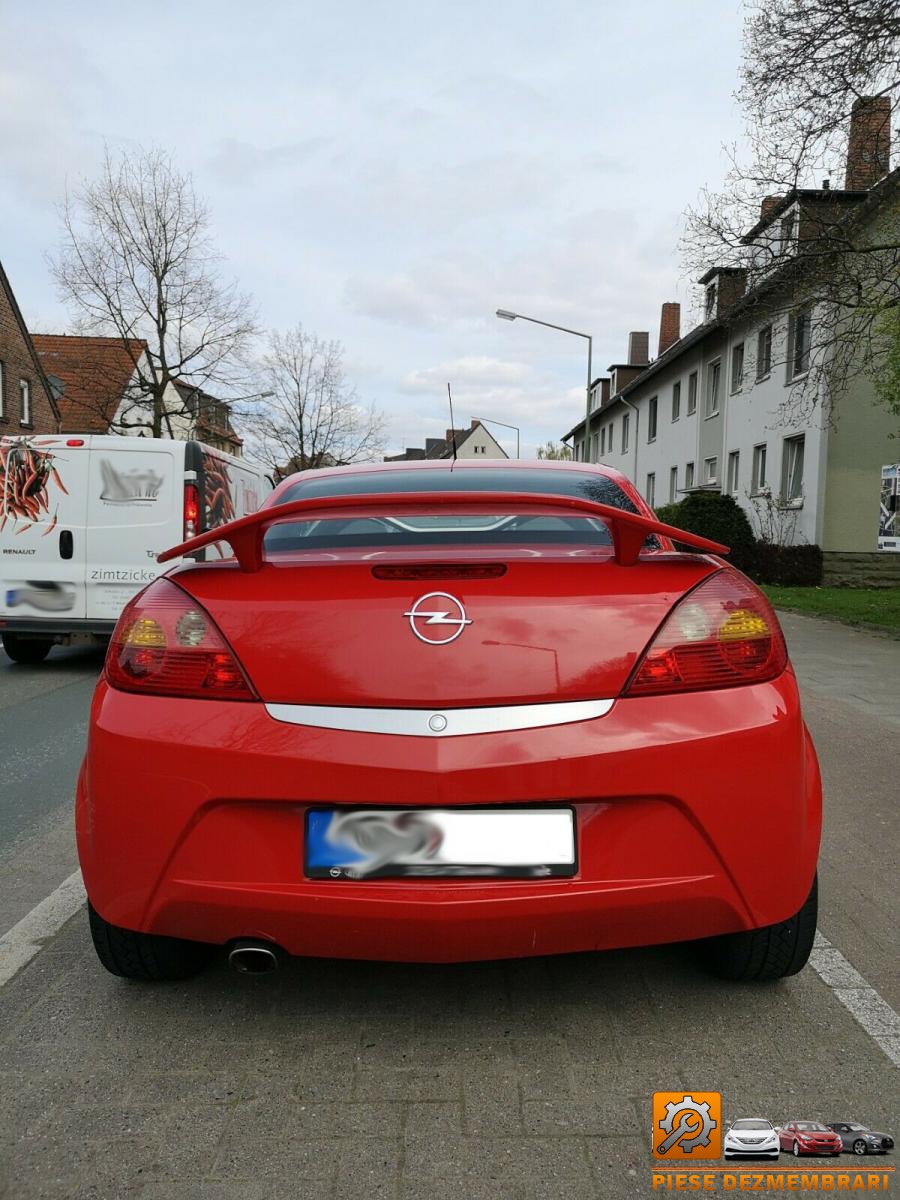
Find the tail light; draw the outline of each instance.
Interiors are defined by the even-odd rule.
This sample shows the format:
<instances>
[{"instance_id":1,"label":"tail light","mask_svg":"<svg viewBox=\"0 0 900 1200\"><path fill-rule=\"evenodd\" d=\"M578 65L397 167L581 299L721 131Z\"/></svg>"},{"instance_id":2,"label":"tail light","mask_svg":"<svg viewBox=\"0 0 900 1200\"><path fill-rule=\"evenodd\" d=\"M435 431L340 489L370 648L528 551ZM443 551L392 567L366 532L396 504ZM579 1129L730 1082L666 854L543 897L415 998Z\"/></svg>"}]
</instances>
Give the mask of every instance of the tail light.
<instances>
[{"instance_id":1,"label":"tail light","mask_svg":"<svg viewBox=\"0 0 900 1200\"><path fill-rule=\"evenodd\" d=\"M176 585L164 578L157 580L130 602L120 616L107 653L105 671L110 685L123 691L183 697L251 701L257 698L232 650L208 613Z\"/></svg>"},{"instance_id":2,"label":"tail light","mask_svg":"<svg viewBox=\"0 0 900 1200\"><path fill-rule=\"evenodd\" d=\"M193 483L185 483L184 488L183 513L183 532L184 540L194 537L199 531L200 500L198 486Z\"/></svg>"},{"instance_id":3,"label":"tail light","mask_svg":"<svg viewBox=\"0 0 900 1200\"><path fill-rule=\"evenodd\" d=\"M708 578L679 602L661 627L644 653L626 689L626 694L633 695L714 689L761 682L777 677L787 665L787 653L782 633L773 609L764 595L749 580L727 568Z\"/></svg>"}]
</instances>

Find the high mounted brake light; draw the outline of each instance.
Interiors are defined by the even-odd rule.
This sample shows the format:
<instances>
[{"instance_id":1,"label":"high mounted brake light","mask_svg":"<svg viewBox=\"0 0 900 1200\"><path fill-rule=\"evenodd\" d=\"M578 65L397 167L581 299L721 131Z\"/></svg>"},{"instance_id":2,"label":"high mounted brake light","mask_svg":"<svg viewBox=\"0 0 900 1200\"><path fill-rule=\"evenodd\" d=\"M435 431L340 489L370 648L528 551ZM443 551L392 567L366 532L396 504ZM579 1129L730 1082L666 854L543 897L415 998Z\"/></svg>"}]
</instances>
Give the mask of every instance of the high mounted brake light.
<instances>
[{"instance_id":1,"label":"high mounted brake light","mask_svg":"<svg viewBox=\"0 0 900 1200\"><path fill-rule=\"evenodd\" d=\"M249 515L216 527L165 551L157 557L160 563L186 555L217 542L228 542L241 569L246 572L257 572L263 567L263 540L267 527L290 518L332 512L347 516L357 512L366 516L378 508L390 512L413 509L424 515L438 515L445 512L449 497L447 492L424 492L418 493L380 493L309 498L264 507ZM693 548L719 554L729 553L726 546L660 522L655 518L579 497L521 492L474 491L452 494L452 503L468 510L493 514L508 508L517 513L564 516L580 515L602 519L610 528L615 560L621 565L635 565L648 536L655 535L676 540Z\"/></svg>"},{"instance_id":2,"label":"high mounted brake light","mask_svg":"<svg viewBox=\"0 0 900 1200\"><path fill-rule=\"evenodd\" d=\"M678 602L643 654L625 691L625 695L641 695L715 689L767 681L780 675L787 665L787 651L777 618L765 595L742 575L732 569L724 569L707 578Z\"/></svg>"},{"instance_id":3,"label":"high mounted brake light","mask_svg":"<svg viewBox=\"0 0 900 1200\"><path fill-rule=\"evenodd\" d=\"M149 694L209 699L252 700L258 699L236 657L208 613L188 595L167 579L160 578L131 601L122 612L110 643L105 664L106 678L110 685L120 690Z\"/></svg>"}]
</instances>

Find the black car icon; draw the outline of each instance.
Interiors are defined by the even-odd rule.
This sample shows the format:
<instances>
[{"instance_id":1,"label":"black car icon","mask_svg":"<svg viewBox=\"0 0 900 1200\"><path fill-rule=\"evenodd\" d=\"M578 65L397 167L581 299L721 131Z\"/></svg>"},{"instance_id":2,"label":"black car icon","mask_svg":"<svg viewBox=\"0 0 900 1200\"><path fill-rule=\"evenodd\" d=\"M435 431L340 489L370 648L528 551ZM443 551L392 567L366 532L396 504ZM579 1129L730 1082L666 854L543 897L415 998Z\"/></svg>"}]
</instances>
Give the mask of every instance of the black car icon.
<instances>
[{"instance_id":1,"label":"black car icon","mask_svg":"<svg viewBox=\"0 0 900 1200\"><path fill-rule=\"evenodd\" d=\"M859 1156L875 1153L886 1153L892 1150L894 1146L893 1138L886 1134L878 1132L874 1132L862 1124L847 1122L828 1123L828 1127L840 1137L845 1151L851 1151Z\"/></svg>"}]
</instances>

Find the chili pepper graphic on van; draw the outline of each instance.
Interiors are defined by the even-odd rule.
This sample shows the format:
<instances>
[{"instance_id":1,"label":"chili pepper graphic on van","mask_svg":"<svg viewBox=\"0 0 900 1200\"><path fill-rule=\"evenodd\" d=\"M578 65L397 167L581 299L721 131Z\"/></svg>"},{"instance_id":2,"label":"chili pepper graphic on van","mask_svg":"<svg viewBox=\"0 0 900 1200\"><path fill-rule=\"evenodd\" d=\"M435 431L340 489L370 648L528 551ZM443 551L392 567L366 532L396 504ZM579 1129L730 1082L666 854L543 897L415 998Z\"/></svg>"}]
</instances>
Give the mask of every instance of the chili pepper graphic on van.
<instances>
[{"instance_id":1,"label":"chili pepper graphic on van","mask_svg":"<svg viewBox=\"0 0 900 1200\"><path fill-rule=\"evenodd\" d=\"M107 639L127 601L167 569L156 562L158 553L175 543L257 509L271 487L259 468L198 442L124 436L63 434L26 438L0 438L0 634L8 654L23 662L38 662L54 643ZM228 555L229 549L224 542L210 557Z\"/></svg>"},{"instance_id":2,"label":"chili pepper graphic on van","mask_svg":"<svg viewBox=\"0 0 900 1200\"><path fill-rule=\"evenodd\" d=\"M21 522L15 534L23 533L41 520L41 513L50 515L50 497L49 490L51 481L62 494L67 493L54 462L55 456L49 452L36 449L24 439L4 439L0 444L0 468L2 472L2 503L0 507L0 532L10 520L14 524ZM56 523L56 510L42 533L43 537L52 530Z\"/></svg>"}]
</instances>

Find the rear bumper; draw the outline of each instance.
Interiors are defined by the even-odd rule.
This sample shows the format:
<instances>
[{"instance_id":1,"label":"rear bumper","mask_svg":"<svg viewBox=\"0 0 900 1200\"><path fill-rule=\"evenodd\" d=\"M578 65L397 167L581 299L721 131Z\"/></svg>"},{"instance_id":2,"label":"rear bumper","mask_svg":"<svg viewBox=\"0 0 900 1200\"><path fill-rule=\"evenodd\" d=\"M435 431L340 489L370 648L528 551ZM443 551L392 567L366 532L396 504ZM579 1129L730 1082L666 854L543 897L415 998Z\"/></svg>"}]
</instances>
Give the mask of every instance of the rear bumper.
<instances>
[{"instance_id":1,"label":"rear bumper","mask_svg":"<svg viewBox=\"0 0 900 1200\"><path fill-rule=\"evenodd\" d=\"M794 679L789 672L773 683L715 693L620 700L601 718L558 727L435 739L303 727L275 721L262 705L136 697L98 685L77 802L78 846L88 894L104 919L127 928L222 943L237 937L270 938L292 954L419 961L454 961L622 947L686 940L773 923L796 913L808 894L815 869L820 833L820 786L815 757L800 715ZM493 880L311 881L303 876L304 812L311 805L449 806L569 802L576 810L579 870L572 880Z\"/></svg>"},{"instance_id":2,"label":"rear bumper","mask_svg":"<svg viewBox=\"0 0 900 1200\"><path fill-rule=\"evenodd\" d=\"M0 618L0 633L9 632L45 637L62 636L76 634L85 634L110 637L115 629L116 620L65 618L59 619L55 617L41 618L30 618L10 617L5 615Z\"/></svg>"}]
</instances>

